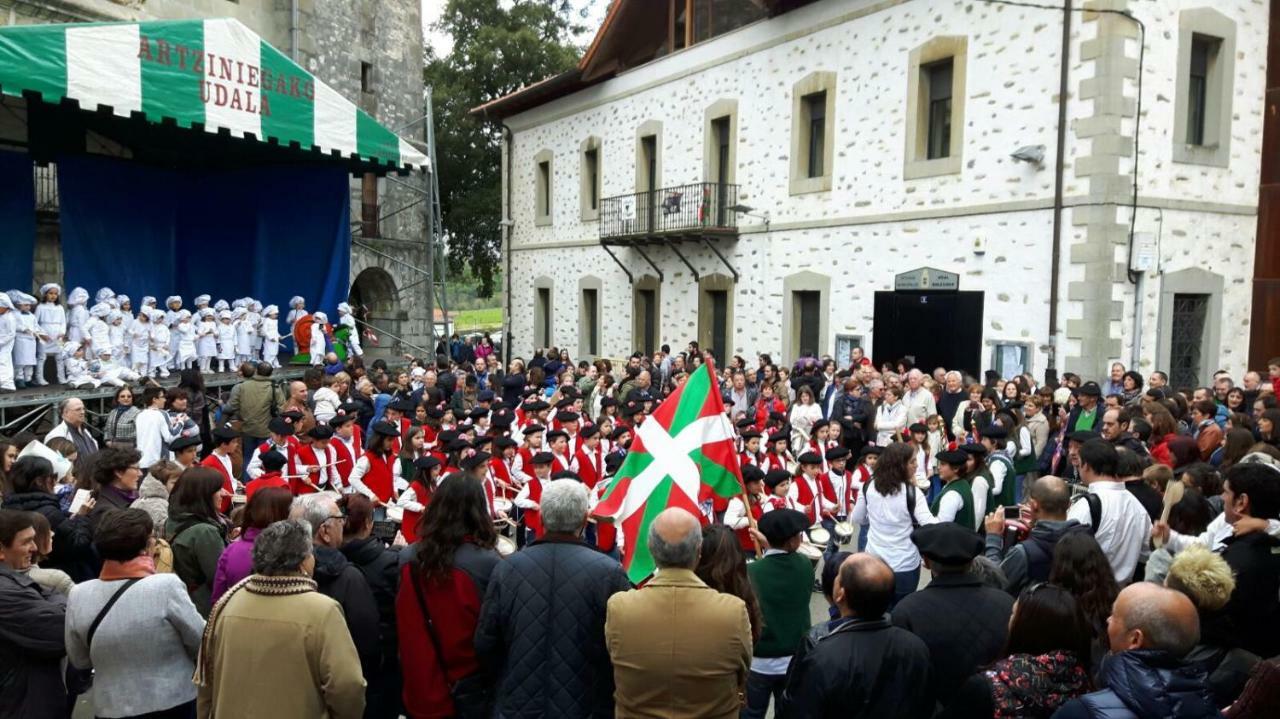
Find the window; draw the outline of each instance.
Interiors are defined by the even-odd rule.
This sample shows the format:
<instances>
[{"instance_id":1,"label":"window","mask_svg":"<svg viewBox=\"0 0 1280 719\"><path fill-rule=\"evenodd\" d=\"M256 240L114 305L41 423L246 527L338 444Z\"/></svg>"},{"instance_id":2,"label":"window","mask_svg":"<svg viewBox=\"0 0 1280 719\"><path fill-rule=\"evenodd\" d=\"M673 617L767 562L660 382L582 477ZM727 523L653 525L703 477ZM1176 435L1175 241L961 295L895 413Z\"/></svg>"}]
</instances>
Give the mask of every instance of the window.
<instances>
[{"instance_id":1,"label":"window","mask_svg":"<svg viewBox=\"0 0 1280 719\"><path fill-rule=\"evenodd\" d=\"M817 356L817 351L819 336L821 294L817 291L794 291L792 303L794 315L793 320L798 328L798 348L801 355Z\"/></svg>"},{"instance_id":2,"label":"window","mask_svg":"<svg viewBox=\"0 0 1280 719\"><path fill-rule=\"evenodd\" d=\"M657 192L661 186L661 124L656 121L645 121L637 132L635 169L636 167L635 190L638 195L636 199L636 213L641 231L651 231L657 227L658 211L662 201Z\"/></svg>"},{"instance_id":3,"label":"window","mask_svg":"<svg viewBox=\"0 0 1280 719\"><path fill-rule=\"evenodd\" d=\"M807 130L808 135L807 140L806 176L810 178L821 177L824 173L823 165L824 153L826 93L820 92L805 96L802 100L806 114Z\"/></svg>"},{"instance_id":4,"label":"window","mask_svg":"<svg viewBox=\"0 0 1280 719\"><path fill-rule=\"evenodd\" d=\"M366 62L360 62L360 83L362 92L373 92L374 80L373 64Z\"/></svg>"},{"instance_id":5,"label":"window","mask_svg":"<svg viewBox=\"0 0 1280 719\"><path fill-rule=\"evenodd\" d=\"M658 348L659 280L651 275L637 278L634 286L633 305L633 329L632 346L634 350L642 352L647 355L652 355Z\"/></svg>"},{"instance_id":6,"label":"window","mask_svg":"<svg viewBox=\"0 0 1280 719\"><path fill-rule=\"evenodd\" d=\"M1229 166L1230 154L1236 23L1212 8L1198 8L1181 11L1179 22L1178 72L1175 107L1173 160L1179 162L1224 167Z\"/></svg>"},{"instance_id":7,"label":"window","mask_svg":"<svg viewBox=\"0 0 1280 719\"><path fill-rule=\"evenodd\" d=\"M588 190L588 207L592 210L598 210L599 200L598 194L599 190L599 183L598 150L592 149L584 153L584 172Z\"/></svg>"},{"instance_id":8,"label":"window","mask_svg":"<svg viewBox=\"0 0 1280 719\"><path fill-rule=\"evenodd\" d=\"M595 288L583 288L581 292L580 312L581 310L580 327L582 335L582 345L579 352L580 355L596 356L600 354L599 328L599 290Z\"/></svg>"},{"instance_id":9,"label":"window","mask_svg":"<svg viewBox=\"0 0 1280 719\"><path fill-rule=\"evenodd\" d=\"M535 217L535 225L543 226L552 224L552 184L553 180L552 167L552 158L550 150L545 150L538 153L535 157L535 191L534 195Z\"/></svg>"},{"instance_id":10,"label":"window","mask_svg":"<svg viewBox=\"0 0 1280 719\"><path fill-rule=\"evenodd\" d=\"M705 112L705 125L703 171L704 181L716 184L708 217L715 226L724 226L728 219L727 208L736 203L736 189L729 186L735 183L736 170L735 166L736 160L735 141L737 129L737 100L721 99L712 104Z\"/></svg>"},{"instance_id":11,"label":"window","mask_svg":"<svg viewBox=\"0 0 1280 719\"><path fill-rule=\"evenodd\" d=\"M368 238L375 238L380 237L379 220L379 190L378 177L372 173L366 173L362 176L361 189L361 236Z\"/></svg>"},{"instance_id":12,"label":"window","mask_svg":"<svg viewBox=\"0 0 1280 719\"><path fill-rule=\"evenodd\" d=\"M550 280L543 278L535 283L534 320L534 326L533 331L535 348L546 348L552 345L552 291Z\"/></svg>"},{"instance_id":13,"label":"window","mask_svg":"<svg viewBox=\"0 0 1280 719\"><path fill-rule=\"evenodd\" d=\"M998 373L1000 377L1014 377L1031 371L1030 361L1031 353L1031 346L1025 343L1007 342L995 342L992 346L992 369Z\"/></svg>"},{"instance_id":14,"label":"window","mask_svg":"<svg viewBox=\"0 0 1280 719\"><path fill-rule=\"evenodd\" d=\"M833 162L836 74L831 72L815 72L807 76L793 87L793 108L791 176L790 194L827 191L831 189Z\"/></svg>"},{"instance_id":15,"label":"window","mask_svg":"<svg viewBox=\"0 0 1280 719\"><path fill-rule=\"evenodd\" d=\"M928 84L928 122L927 159L937 159L950 157L953 75L954 63L950 58L925 67L923 80Z\"/></svg>"},{"instance_id":16,"label":"window","mask_svg":"<svg viewBox=\"0 0 1280 719\"><path fill-rule=\"evenodd\" d=\"M967 66L967 38L963 36L945 36L936 38L911 51L909 59L906 124L906 150L904 166L904 179L908 180L960 173L962 168L966 70Z\"/></svg>"},{"instance_id":17,"label":"window","mask_svg":"<svg viewBox=\"0 0 1280 719\"><path fill-rule=\"evenodd\" d=\"M703 350L710 350L718 365L723 366L725 359L733 354L732 341L733 304L734 286L733 279L727 275L704 275L699 281L698 308L698 341Z\"/></svg>"},{"instance_id":18,"label":"window","mask_svg":"<svg viewBox=\"0 0 1280 719\"><path fill-rule=\"evenodd\" d=\"M804 354L819 357L830 352L830 310L831 280L829 276L805 270L783 278L783 288L782 337L784 341L784 361L790 363Z\"/></svg>"},{"instance_id":19,"label":"window","mask_svg":"<svg viewBox=\"0 0 1280 719\"><path fill-rule=\"evenodd\" d=\"M1205 327L1210 297L1205 294L1175 294L1173 299L1170 358L1170 382L1172 387L1194 387L1200 384Z\"/></svg>"}]
</instances>

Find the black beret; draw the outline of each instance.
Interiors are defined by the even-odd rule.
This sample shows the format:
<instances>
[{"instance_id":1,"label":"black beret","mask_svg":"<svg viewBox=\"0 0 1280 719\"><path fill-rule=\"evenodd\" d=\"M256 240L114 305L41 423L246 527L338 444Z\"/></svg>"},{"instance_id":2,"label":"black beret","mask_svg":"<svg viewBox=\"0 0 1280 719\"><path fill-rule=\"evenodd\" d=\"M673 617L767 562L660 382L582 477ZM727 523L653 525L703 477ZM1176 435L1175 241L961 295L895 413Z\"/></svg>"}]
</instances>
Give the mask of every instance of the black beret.
<instances>
[{"instance_id":1,"label":"black beret","mask_svg":"<svg viewBox=\"0 0 1280 719\"><path fill-rule=\"evenodd\" d=\"M604 407L617 406L618 404L618 399L611 397L606 397L601 400L601 407L604 408Z\"/></svg>"},{"instance_id":2,"label":"black beret","mask_svg":"<svg viewBox=\"0 0 1280 719\"><path fill-rule=\"evenodd\" d=\"M624 455L617 453L611 453L605 456L605 470L607 475L614 475L621 466L625 458Z\"/></svg>"},{"instance_id":3,"label":"black beret","mask_svg":"<svg viewBox=\"0 0 1280 719\"><path fill-rule=\"evenodd\" d=\"M815 433L819 430L831 424L829 420L824 419L820 419L814 423L811 429L811 433Z\"/></svg>"},{"instance_id":4,"label":"black beret","mask_svg":"<svg viewBox=\"0 0 1280 719\"><path fill-rule=\"evenodd\" d=\"M511 414L504 411L494 411L490 419L491 426L498 428L508 428L512 425L513 421Z\"/></svg>"},{"instance_id":5,"label":"black beret","mask_svg":"<svg viewBox=\"0 0 1280 719\"><path fill-rule=\"evenodd\" d=\"M469 417L473 420L479 419L488 416L489 411L483 408L478 408L478 407L471 410Z\"/></svg>"},{"instance_id":6,"label":"black beret","mask_svg":"<svg viewBox=\"0 0 1280 719\"><path fill-rule=\"evenodd\" d=\"M974 443L968 443L960 445L959 449L965 453L977 456L984 456L987 454L987 450L983 445Z\"/></svg>"},{"instance_id":7,"label":"black beret","mask_svg":"<svg viewBox=\"0 0 1280 719\"><path fill-rule=\"evenodd\" d=\"M545 427L536 424L532 424L524 428L523 433L526 436L537 433L545 432Z\"/></svg>"},{"instance_id":8,"label":"black beret","mask_svg":"<svg viewBox=\"0 0 1280 719\"><path fill-rule=\"evenodd\" d=\"M437 444L443 446L455 440L459 437L459 433L455 430L445 430L438 433L437 438Z\"/></svg>"},{"instance_id":9,"label":"black beret","mask_svg":"<svg viewBox=\"0 0 1280 719\"><path fill-rule=\"evenodd\" d=\"M508 436L499 436L494 440L494 444L498 449L513 448L518 446L518 444L515 440Z\"/></svg>"},{"instance_id":10,"label":"black beret","mask_svg":"<svg viewBox=\"0 0 1280 719\"><path fill-rule=\"evenodd\" d=\"M170 450L177 452L191 447L201 445L201 440L199 435L179 437L170 444Z\"/></svg>"},{"instance_id":11,"label":"black beret","mask_svg":"<svg viewBox=\"0 0 1280 719\"><path fill-rule=\"evenodd\" d=\"M752 429L747 429L740 434L741 438L745 441L755 438L761 437L762 433L756 430Z\"/></svg>"},{"instance_id":12,"label":"black beret","mask_svg":"<svg viewBox=\"0 0 1280 719\"><path fill-rule=\"evenodd\" d=\"M749 429L754 426L754 420L749 418L745 418L736 422L736 428L744 430Z\"/></svg>"},{"instance_id":13,"label":"black beret","mask_svg":"<svg viewBox=\"0 0 1280 719\"><path fill-rule=\"evenodd\" d=\"M552 475L551 479L556 480L568 479L581 482L580 476L576 473L569 470L562 470Z\"/></svg>"},{"instance_id":14,"label":"black beret","mask_svg":"<svg viewBox=\"0 0 1280 719\"><path fill-rule=\"evenodd\" d=\"M259 456L260 461L264 469L268 472L279 472L285 465L288 461L284 455L273 449Z\"/></svg>"},{"instance_id":15,"label":"black beret","mask_svg":"<svg viewBox=\"0 0 1280 719\"><path fill-rule=\"evenodd\" d=\"M535 400L525 404L526 411L538 412L547 409L551 406L546 402L542 400Z\"/></svg>"},{"instance_id":16,"label":"black beret","mask_svg":"<svg viewBox=\"0 0 1280 719\"><path fill-rule=\"evenodd\" d=\"M881 454L884 449L876 445L866 445L861 449L859 456L860 459L870 456L877 456Z\"/></svg>"},{"instance_id":17,"label":"black beret","mask_svg":"<svg viewBox=\"0 0 1280 719\"><path fill-rule=\"evenodd\" d=\"M1093 439L1097 439L1101 437L1100 433L1088 430L1078 430L1068 434L1067 437L1068 441L1073 441L1083 443Z\"/></svg>"},{"instance_id":18,"label":"black beret","mask_svg":"<svg viewBox=\"0 0 1280 719\"><path fill-rule=\"evenodd\" d=\"M594 424L584 426L579 433L580 438L586 439L595 436L599 433L599 426Z\"/></svg>"},{"instance_id":19,"label":"black beret","mask_svg":"<svg viewBox=\"0 0 1280 719\"><path fill-rule=\"evenodd\" d=\"M329 425L335 428L339 427L349 422L353 422L357 419L357 415L355 412L345 413L341 410L329 420Z\"/></svg>"},{"instance_id":20,"label":"black beret","mask_svg":"<svg viewBox=\"0 0 1280 719\"><path fill-rule=\"evenodd\" d=\"M495 396L494 391L485 389L487 390L481 390L477 395L477 402L490 402L494 400Z\"/></svg>"},{"instance_id":21,"label":"black beret","mask_svg":"<svg viewBox=\"0 0 1280 719\"><path fill-rule=\"evenodd\" d=\"M479 451L469 456L464 458L460 462L461 468L465 470L470 470L487 462L491 456L488 452Z\"/></svg>"},{"instance_id":22,"label":"black beret","mask_svg":"<svg viewBox=\"0 0 1280 719\"><path fill-rule=\"evenodd\" d=\"M235 430L228 425L224 425L213 429L212 436L218 443L227 443L241 436L240 433Z\"/></svg>"},{"instance_id":23,"label":"black beret","mask_svg":"<svg viewBox=\"0 0 1280 719\"><path fill-rule=\"evenodd\" d=\"M534 465L544 465L551 464L554 459L552 453L543 451L533 454L531 458L531 463Z\"/></svg>"},{"instance_id":24,"label":"black beret","mask_svg":"<svg viewBox=\"0 0 1280 719\"><path fill-rule=\"evenodd\" d=\"M831 449L826 452L825 457L828 461L836 461L850 457L852 453L847 447L837 447Z\"/></svg>"},{"instance_id":25,"label":"black beret","mask_svg":"<svg viewBox=\"0 0 1280 719\"><path fill-rule=\"evenodd\" d=\"M755 481L763 481L765 477L764 472L758 467L754 465L745 465L741 467L741 473L744 484Z\"/></svg>"},{"instance_id":26,"label":"black beret","mask_svg":"<svg viewBox=\"0 0 1280 719\"><path fill-rule=\"evenodd\" d=\"M927 426L925 424L917 422L910 425L908 429L910 433L927 434L928 430Z\"/></svg>"},{"instance_id":27,"label":"black beret","mask_svg":"<svg viewBox=\"0 0 1280 719\"><path fill-rule=\"evenodd\" d=\"M293 422L301 421L305 416L301 411L293 410L280 412L280 416L285 418Z\"/></svg>"},{"instance_id":28,"label":"black beret","mask_svg":"<svg viewBox=\"0 0 1280 719\"><path fill-rule=\"evenodd\" d=\"M413 461L413 465L417 470L428 471L433 468L441 465L441 462L433 456L429 455L425 455Z\"/></svg>"},{"instance_id":29,"label":"black beret","mask_svg":"<svg viewBox=\"0 0 1280 719\"><path fill-rule=\"evenodd\" d=\"M810 523L807 516L802 512L784 508L774 510L764 513L758 523L759 529L764 535L772 547L779 548L809 527ZM976 533L971 533L974 538L981 542Z\"/></svg>"},{"instance_id":30,"label":"black beret","mask_svg":"<svg viewBox=\"0 0 1280 719\"><path fill-rule=\"evenodd\" d=\"M361 404L354 402L347 402L339 405L338 412L342 414L353 415L358 414L362 408Z\"/></svg>"},{"instance_id":31,"label":"black beret","mask_svg":"<svg viewBox=\"0 0 1280 719\"><path fill-rule=\"evenodd\" d=\"M557 413L555 416L556 421L563 423L572 422L576 422L580 420L580 416L573 412L563 411Z\"/></svg>"},{"instance_id":32,"label":"black beret","mask_svg":"<svg viewBox=\"0 0 1280 719\"><path fill-rule=\"evenodd\" d=\"M1001 425L992 423L980 429L981 437L995 439L1002 439L1008 437L1008 430Z\"/></svg>"},{"instance_id":33,"label":"black beret","mask_svg":"<svg viewBox=\"0 0 1280 719\"><path fill-rule=\"evenodd\" d=\"M765 484L771 489L776 487L783 482L791 480L792 476L790 472L784 469L771 469L764 477Z\"/></svg>"},{"instance_id":34,"label":"black beret","mask_svg":"<svg viewBox=\"0 0 1280 719\"><path fill-rule=\"evenodd\" d=\"M1090 381L1085 383L1077 390L1077 394L1085 396L1100 397L1102 396L1102 392L1100 386L1095 382Z\"/></svg>"},{"instance_id":35,"label":"black beret","mask_svg":"<svg viewBox=\"0 0 1280 719\"><path fill-rule=\"evenodd\" d=\"M631 432L630 428L623 426L619 426L614 429L611 435L611 440L616 440L620 439L624 435Z\"/></svg>"},{"instance_id":36,"label":"black beret","mask_svg":"<svg viewBox=\"0 0 1280 719\"><path fill-rule=\"evenodd\" d=\"M789 435L785 432L773 432L768 437L768 442L772 444L779 441L785 441L789 440Z\"/></svg>"},{"instance_id":37,"label":"black beret","mask_svg":"<svg viewBox=\"0 0 1280 719\"><path fill-rule=\"evenodd\" d=\"M460 437L452 440L445 447L446 451L451 452L455 452L472 447L471 443L465 439Z\"/></svg>"},{"instance_id":38,"label":"black beret","mask_svg":"<svg viewBox=\"0 0 1280 719\"><path fill-rule=\"evenodd\" d=\"M318 424L306 433L308 437L318 440L326 440L332 438L334 434L333 429L327 425L323 424Z\"/></svg>"},{"instance_id":39,"label":"black beret","mask_svg":"<svg viewBox=\"0 0 1280 719\"><path fill-rule=\"evenodd\" d=\"M822 465L822 457L815 452L809 451L805 451L797 458L797 462L802 465Z\"/></svg>"},{"instance_id":40,"label":"black beret","mask_svg":"<svg viewBox=\"0 0 1280 719\"><path fill-rule=\"evenodd\" d=\"M439 419L443 418L445 413L443 409L436 407L429 407L426 409L426 413L429 418L435 419Z\"/></svg>"},{"instance_id":41,"label":"black beret","mask_svg":"<svg viewBox=\"0 0 1280 719\"><path fill-rule=\"evenodd\" d=\"M294 422L282 415L273 418L269 421L268 428L271 433L281 435L293 435L295 431Z\"/></svg>"},{"instance_id":42,"label":"black beret","mask_svg":"<svg viewBox=\"0 0 1280 719\"><path fill-rule=\"evenodd\" d=\"M396 425L389 422L381 421L374 424L372 428L373 434L389 437L399 437L400 433L399 429Z\"/></svg>"},{"instance_id":43,"label":"black beret","mask_svg":"<svg viewBox=\"0 0 1280 719\"><path fill-rule=\"evenodd\" d=\"M939 452L936 457L939 462L948 464L954 466L959 466L963 467L967 462L968 456L965 452L957 450Z\"/></svg>"},{"instance_id":44,"label":"black beret","mask_svg":"<svg viewBox=\"0 0 1280 719\"><path fill-rule=\"evenodd\" d=\"M562 430L553 430L546 433L546 441L550 443L558 438L568 438L568 433Z\"/></svg>"},{"instance_id":45,"label":"black beret","mask_svg":"<svg viewBox=\"0 0 1280 719\"><path fill-rule=\"evenodd\" d=\"M411 399L405 398L399 398L389 403L388 408L403 413L410 413L414 411L416 407L415 403Z\"/></svg>"},{"instance_id":46,"label":"black beret","mask_svg":"<svg viewBox=\"0 0 1280 719\"><path fill-rule=\"evenodd\" d=\"M984 551L984 539L973 531L954 522L942 522L918 527L910 536L923 557L944 565L965 565Z\"/></svg>"}]
</instances>

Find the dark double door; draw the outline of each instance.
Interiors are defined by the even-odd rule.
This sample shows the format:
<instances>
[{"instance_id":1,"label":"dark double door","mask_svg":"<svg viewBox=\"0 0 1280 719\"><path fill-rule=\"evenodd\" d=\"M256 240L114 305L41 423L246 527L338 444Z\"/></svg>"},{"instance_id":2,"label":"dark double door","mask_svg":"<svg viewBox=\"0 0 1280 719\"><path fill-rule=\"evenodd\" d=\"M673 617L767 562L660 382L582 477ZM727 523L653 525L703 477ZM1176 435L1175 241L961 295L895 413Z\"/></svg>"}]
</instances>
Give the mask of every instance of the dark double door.
<instances>
[{"instance_id":1,"label":"dark double door","mask_svg":"<svg viewBox=\"0 0 1280 719\"><path fill-rule=\"evenodd\" d=\"M983 317L983 292L957 292L898 291L876 293L874 308L874 358L877 366L885 362L895 362L902 357L915 357L914 365L927 373L937 366L964 371L975 377L981 377L981 356Z\"/></svg>"}]
</instances>

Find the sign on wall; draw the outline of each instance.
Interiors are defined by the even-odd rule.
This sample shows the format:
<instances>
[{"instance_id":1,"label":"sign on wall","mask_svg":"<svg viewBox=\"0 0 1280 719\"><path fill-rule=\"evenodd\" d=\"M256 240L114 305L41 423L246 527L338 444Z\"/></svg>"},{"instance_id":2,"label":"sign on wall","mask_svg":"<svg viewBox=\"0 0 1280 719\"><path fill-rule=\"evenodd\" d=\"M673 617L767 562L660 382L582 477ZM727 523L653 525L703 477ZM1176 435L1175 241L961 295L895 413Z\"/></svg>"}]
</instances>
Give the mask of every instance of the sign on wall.
<instances>
[{"instance_id":1,"label":"sign on wall","mask_svg":"<svg viewBox=\"0 0 1280 719\"><path fill-rule=\"evenodd\" d=\"M895 275L895 291L918 291L922 290L939 291L958 291L959 275L934 268L926 267Z\"/></svg>"}]
</instances>

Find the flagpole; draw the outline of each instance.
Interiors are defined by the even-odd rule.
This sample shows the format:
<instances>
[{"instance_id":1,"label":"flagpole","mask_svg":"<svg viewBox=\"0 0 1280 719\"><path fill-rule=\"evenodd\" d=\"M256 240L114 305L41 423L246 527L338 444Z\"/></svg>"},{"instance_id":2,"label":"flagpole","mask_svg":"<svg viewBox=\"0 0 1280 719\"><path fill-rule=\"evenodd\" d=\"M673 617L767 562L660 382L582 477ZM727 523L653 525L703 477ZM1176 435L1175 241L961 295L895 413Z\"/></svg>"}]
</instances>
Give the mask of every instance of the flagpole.
<instances>
[{"instance_id":1,"label":"flagpole","mask_svg":"<svg viewBox=\"0 0 1280 719\"><path fill-rule=\"evenodd\" d=\"M755 550L756 558L760 558L763 553L757 535L758 530L756 521L752 512L749 497L744 486L741 494L741 498L744 503L745 513L749 523L749 531Z\"/></svg>"}]
</instances>

